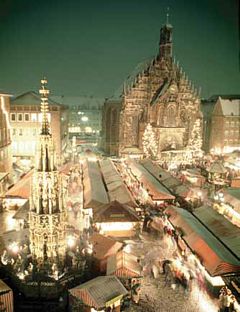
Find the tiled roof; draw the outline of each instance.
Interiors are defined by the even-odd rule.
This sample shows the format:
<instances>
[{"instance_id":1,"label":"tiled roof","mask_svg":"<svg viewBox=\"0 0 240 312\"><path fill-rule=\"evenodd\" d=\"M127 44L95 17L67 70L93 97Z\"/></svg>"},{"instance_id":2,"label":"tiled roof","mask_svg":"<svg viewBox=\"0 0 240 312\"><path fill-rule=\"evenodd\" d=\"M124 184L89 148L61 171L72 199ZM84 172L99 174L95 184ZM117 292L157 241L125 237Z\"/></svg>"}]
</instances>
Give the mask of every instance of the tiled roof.
<instances>
[{"instance_id":1,"label":"tiled roof","mask_svg":"<svg viewBox=\"0 0 240 312\"><path fill-rule=\"evenodd\" d=\"M191 249L200 259L202 263L208 272L213 276L225 275L239 272L240 268L240 259L228 248L221 241L217 235L221 235L216 233L214 234L200 221L192 214L185 210L180 208L172 207L168 207L165 212L169 217L170 222L176 227L181 229L183 233L182 239L184 240Z\"/></svg>"},{"instance_id":2,"label":"tiled roof","mask_svg":"<svg viewBox=\"0 0 240 312\"><path fill-rule=\"evenodd\" d=\"M230 249L233 254L240 259L240 228L233 224L223 216L209 206L203 206L194 210L193 214L223 243L226 247Z\"/></svg>"},{"instance_id":3,"label":"tiled roof","mask_svg":"<svg viewBox=\"0 0 240 312\"><path fill-rule=\"evenodd\" d=\"M136 222L140 221L140 220L137 214L133 208L127 205L122 204L115 200L105 205L96 211L93 217L95 223L96 222Z\"/></svg>"},{"instance_id":4,"label":"tiled roof","mask_svg":"<svg viewBox=\"0 0 240 312\"><path fill-rule=\"evenodd\" d=\"M119 281L117 277L113 276L100 276L87 282L69 290L71 294L77 297L80 297L81 299L86 305L91 306L93 305L96 309L102 309L106 306L107 302L111 301L127 294L127 291L120 281Z\"/></svg>"},{"instance_id":5,"label":"tiled roof","mask_svg":"<svg viewBox=\"0 0 240 312\"><path fill-rule=\"evenodd\" d=\"M8 197L22 198L29 199L30 195L30 189L31 181L33 173L33 170L32 170L29 172L20 180L11 188L6 192L5 196Z\"/></svg>"},{"instance_id":6,"label":"tiled roof","mask_svg":"<svg viewBox=\"0 0 240 312\"><path fill-rule=\"evenodd\" d=\"M127 78L121 86L116 90L111 98L109 98L110 100L113 99L120 99L122 95L124 87L130 87L134 82L138 74L140 74L144 71L148 69L154 57L151 57L137 64L137 65L128 76Z\"/></svg>"},{"instance_id":7,"label":"tiled roof","mask_svg":"<svg viewBox=\"0 0 240 312\"><path fill-rule=\"evenodd\" d=\"M137 258L134 256L123 251L121 251L116 254L108 258L107 265L107 275L111 275L115 273L117 273L116 275L119 277L129 277L125 275L127 274L129 270L132 274L128 276L131 277L133 276L138 277L141 275L142 268L141 265L137 262ZM124 269L126 269L126 271L124 274ZM118 269L119 271L117 274Z\"/></svg>"},{"instance_id":8,"label":"tiled roof","mask_svg":"<svg viewBox=\"0 0 240 312\"><path fill-rule=\"evenodd\" d=\"M122 243L117 241L112 238L102 235L98 233L94 233L90 238L89 240L90 242L93 246L93 256L96 258L100 260L106 258L106 257L111 255L121 249L123 245Z\"/></svg>"}]
</instances>

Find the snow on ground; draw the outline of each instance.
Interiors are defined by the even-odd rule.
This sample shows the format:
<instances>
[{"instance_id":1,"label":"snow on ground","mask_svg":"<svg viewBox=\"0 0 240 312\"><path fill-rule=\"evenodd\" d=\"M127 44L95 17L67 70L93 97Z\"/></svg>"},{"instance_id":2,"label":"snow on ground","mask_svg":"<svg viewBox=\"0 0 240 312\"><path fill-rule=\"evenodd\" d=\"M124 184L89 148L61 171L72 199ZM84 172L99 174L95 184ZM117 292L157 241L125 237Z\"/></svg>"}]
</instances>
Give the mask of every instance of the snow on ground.
<instances>
[{"instance_id":1,"label":"snow on ground","mask_svg":"<svg viewBox=\"0 0 240 312\"><path fill-rule=\"evenodd\" d=\"M152 268L154 264L158 263L157 259L162 260L171 258L175 250L175 246L174 241L167 237L155 238L147 234L143 234L140 241L128 241L128 251L133 253L140 257L141 257L141 263L144 268L144 277L142 283L140 299L138 304L131 303L131 306L124 311L129 312L205 312L218 312L218 303L216 299L212 299L206 292L200 290L197 285L193 282L191 291L187 292L184 289L181 285L174 288L174 285L165 282L165 275L161 273L157 275L156 279L153 277Z\"/></svg>"}]
</instances>

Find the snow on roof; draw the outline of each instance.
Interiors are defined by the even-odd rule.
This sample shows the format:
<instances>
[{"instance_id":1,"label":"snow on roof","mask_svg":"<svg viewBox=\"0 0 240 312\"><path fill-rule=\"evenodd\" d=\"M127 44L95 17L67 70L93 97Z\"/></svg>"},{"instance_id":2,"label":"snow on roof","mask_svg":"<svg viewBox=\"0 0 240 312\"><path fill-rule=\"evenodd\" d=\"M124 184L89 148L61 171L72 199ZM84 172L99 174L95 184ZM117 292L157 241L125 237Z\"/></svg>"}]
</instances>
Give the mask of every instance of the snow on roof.
<instances>
[{"instance_id":1,"label":"snow on roof","mask_svg":"<svg viewBox=\"0 0 240 312\"><path fill-rule=\"evenodd\" d=\"M105 99L103 98L99 98L91 96L51 96L51 100L52 99L57 102L68 106L70 107L77 106L82 106L87 109L96 108L103 106Z\"/></svg>"},{"instance_id":2,"label":"snow on roof","mask_svg":"<svg viewBox=\"0 0 240 312\"><path fill-rule=\"evenodd\" d=\"M117 277L113 276L100 276L69 290L71 294L77 297L80 297L83 302L87 305L91 305L92 304L95 308L100 309L104 308L106 304L110 301L114 302L114 299L127 294L127 291L120 281L119 281Z\"/></svg>"},{"instance_id":3,"label":"snow on roof","mask_svg":"<svg viewBox=\"0 0 240 312\"><path fill-rule=\"evenodd\" d=\"M223 113L223 115L228 116L239 116L240 114L240 99L228 100L230 99L223 99L220 97L219 96L220 103L222 107Z\"/></svg>"},{"instance_id":4,"label":"snow on roof","mask_svg":"<svg viewBox=\"0 0 240 312\"><path fill-rule=\"evenodd\" d=\"M216 161L212 163L208 171L211 173L216 173L223 174L227 172L227 170L220 161Z\"/></svg>"},{"instance_id":5,"label":"snow on roof","mask_svg":"<svg viewBox=\"0 0 240 312\"><path fill-rule=\"evenodd\" d=\"M41 98L39 94L33 91L29 91L19 95L12 100L11 103L13 105L39 105L40 107L41 99ZM59 105L59 102L55 102L52 98L52 97L48 99L49 105Z\"/></svg>"}]
</instances>

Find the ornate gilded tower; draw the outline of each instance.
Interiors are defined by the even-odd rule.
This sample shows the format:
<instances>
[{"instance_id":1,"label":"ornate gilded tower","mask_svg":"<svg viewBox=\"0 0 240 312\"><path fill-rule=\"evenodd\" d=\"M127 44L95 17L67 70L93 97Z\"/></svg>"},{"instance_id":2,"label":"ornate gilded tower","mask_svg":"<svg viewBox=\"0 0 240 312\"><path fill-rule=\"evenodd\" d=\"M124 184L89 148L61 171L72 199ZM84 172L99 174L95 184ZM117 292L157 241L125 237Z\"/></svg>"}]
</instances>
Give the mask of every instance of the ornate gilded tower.
<instances>
[{"instance_id":1,"label":"ornate gilded tower","mask_svg":"<svg viewBox=\"0 0 240 312\"><path fill-rule=\"evenodd\" d=\"M61 177L55 166L55 157L54 144L50 129L48 114L49 109L48 104L48 99L49 91L46 87L48 81L44 78L41 82L41 88L39 92L41 96L41 115L42 119L41 124L41 131L37 145L36 164L32 182L29 219L30 229L30 246L33 257L38 260L46 260L50 261L56 258L60 259L64 257L66 248L66 214L64 198L64 189L62 186L62 182Z\"/></svg>"}]
</instances>

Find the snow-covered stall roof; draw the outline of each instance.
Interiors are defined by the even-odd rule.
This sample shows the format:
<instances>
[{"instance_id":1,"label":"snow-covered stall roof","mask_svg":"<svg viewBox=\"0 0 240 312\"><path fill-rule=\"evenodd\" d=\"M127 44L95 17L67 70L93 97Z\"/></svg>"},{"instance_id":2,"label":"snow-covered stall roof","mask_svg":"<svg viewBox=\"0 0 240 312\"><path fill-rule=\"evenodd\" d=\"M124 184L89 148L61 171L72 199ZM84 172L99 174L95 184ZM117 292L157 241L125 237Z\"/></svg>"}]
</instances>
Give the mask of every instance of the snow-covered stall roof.
<instances>
[{"instance_id":1,"label":"snow-covered stall roof","mask_svg":"<svg viewBox=\"0 0 240 312\"><path fill-rule=\"evenodd\" d=\"M107 159L108 160L103 160L99 162L102 174L104 179L108 194L110 202L115 201L117 201L122 204L126 204L131 206L135 208L136 204L131 194L127 188L121 177L117 171L114 165L111 161Z\"/></svg>"},{"instance_id":2,"label":"snow-covered stall roof","mask_svg":"<svg viewBox=\"0 0 240 312\"><path fill-rule=\"evenodd\" d=\"M175 198L154 176L150 173L149 173L147 169L143 167L140 163L136 163L138 162L132 160L128 160L128 162L131 167L131 169L133 173L141 183L143 183L145 189L148 189L150 194L151 195L153 200L160 200L173 199Z\"/></svg>"},{"instance_id":3,"label":"snow-covered stall roof","mask_svg":"<svg viewBox=\"0 0 240 312\"><path fill-rule=\"evenodd\" d=\"M84 208L90 208L97 209L109 203L108 195L107 194L98 164L97 162L91 161L86 160L84 164L83 165L83 183L84 187L83 191L84 199Z\"/></svg>"}]
</instances>

